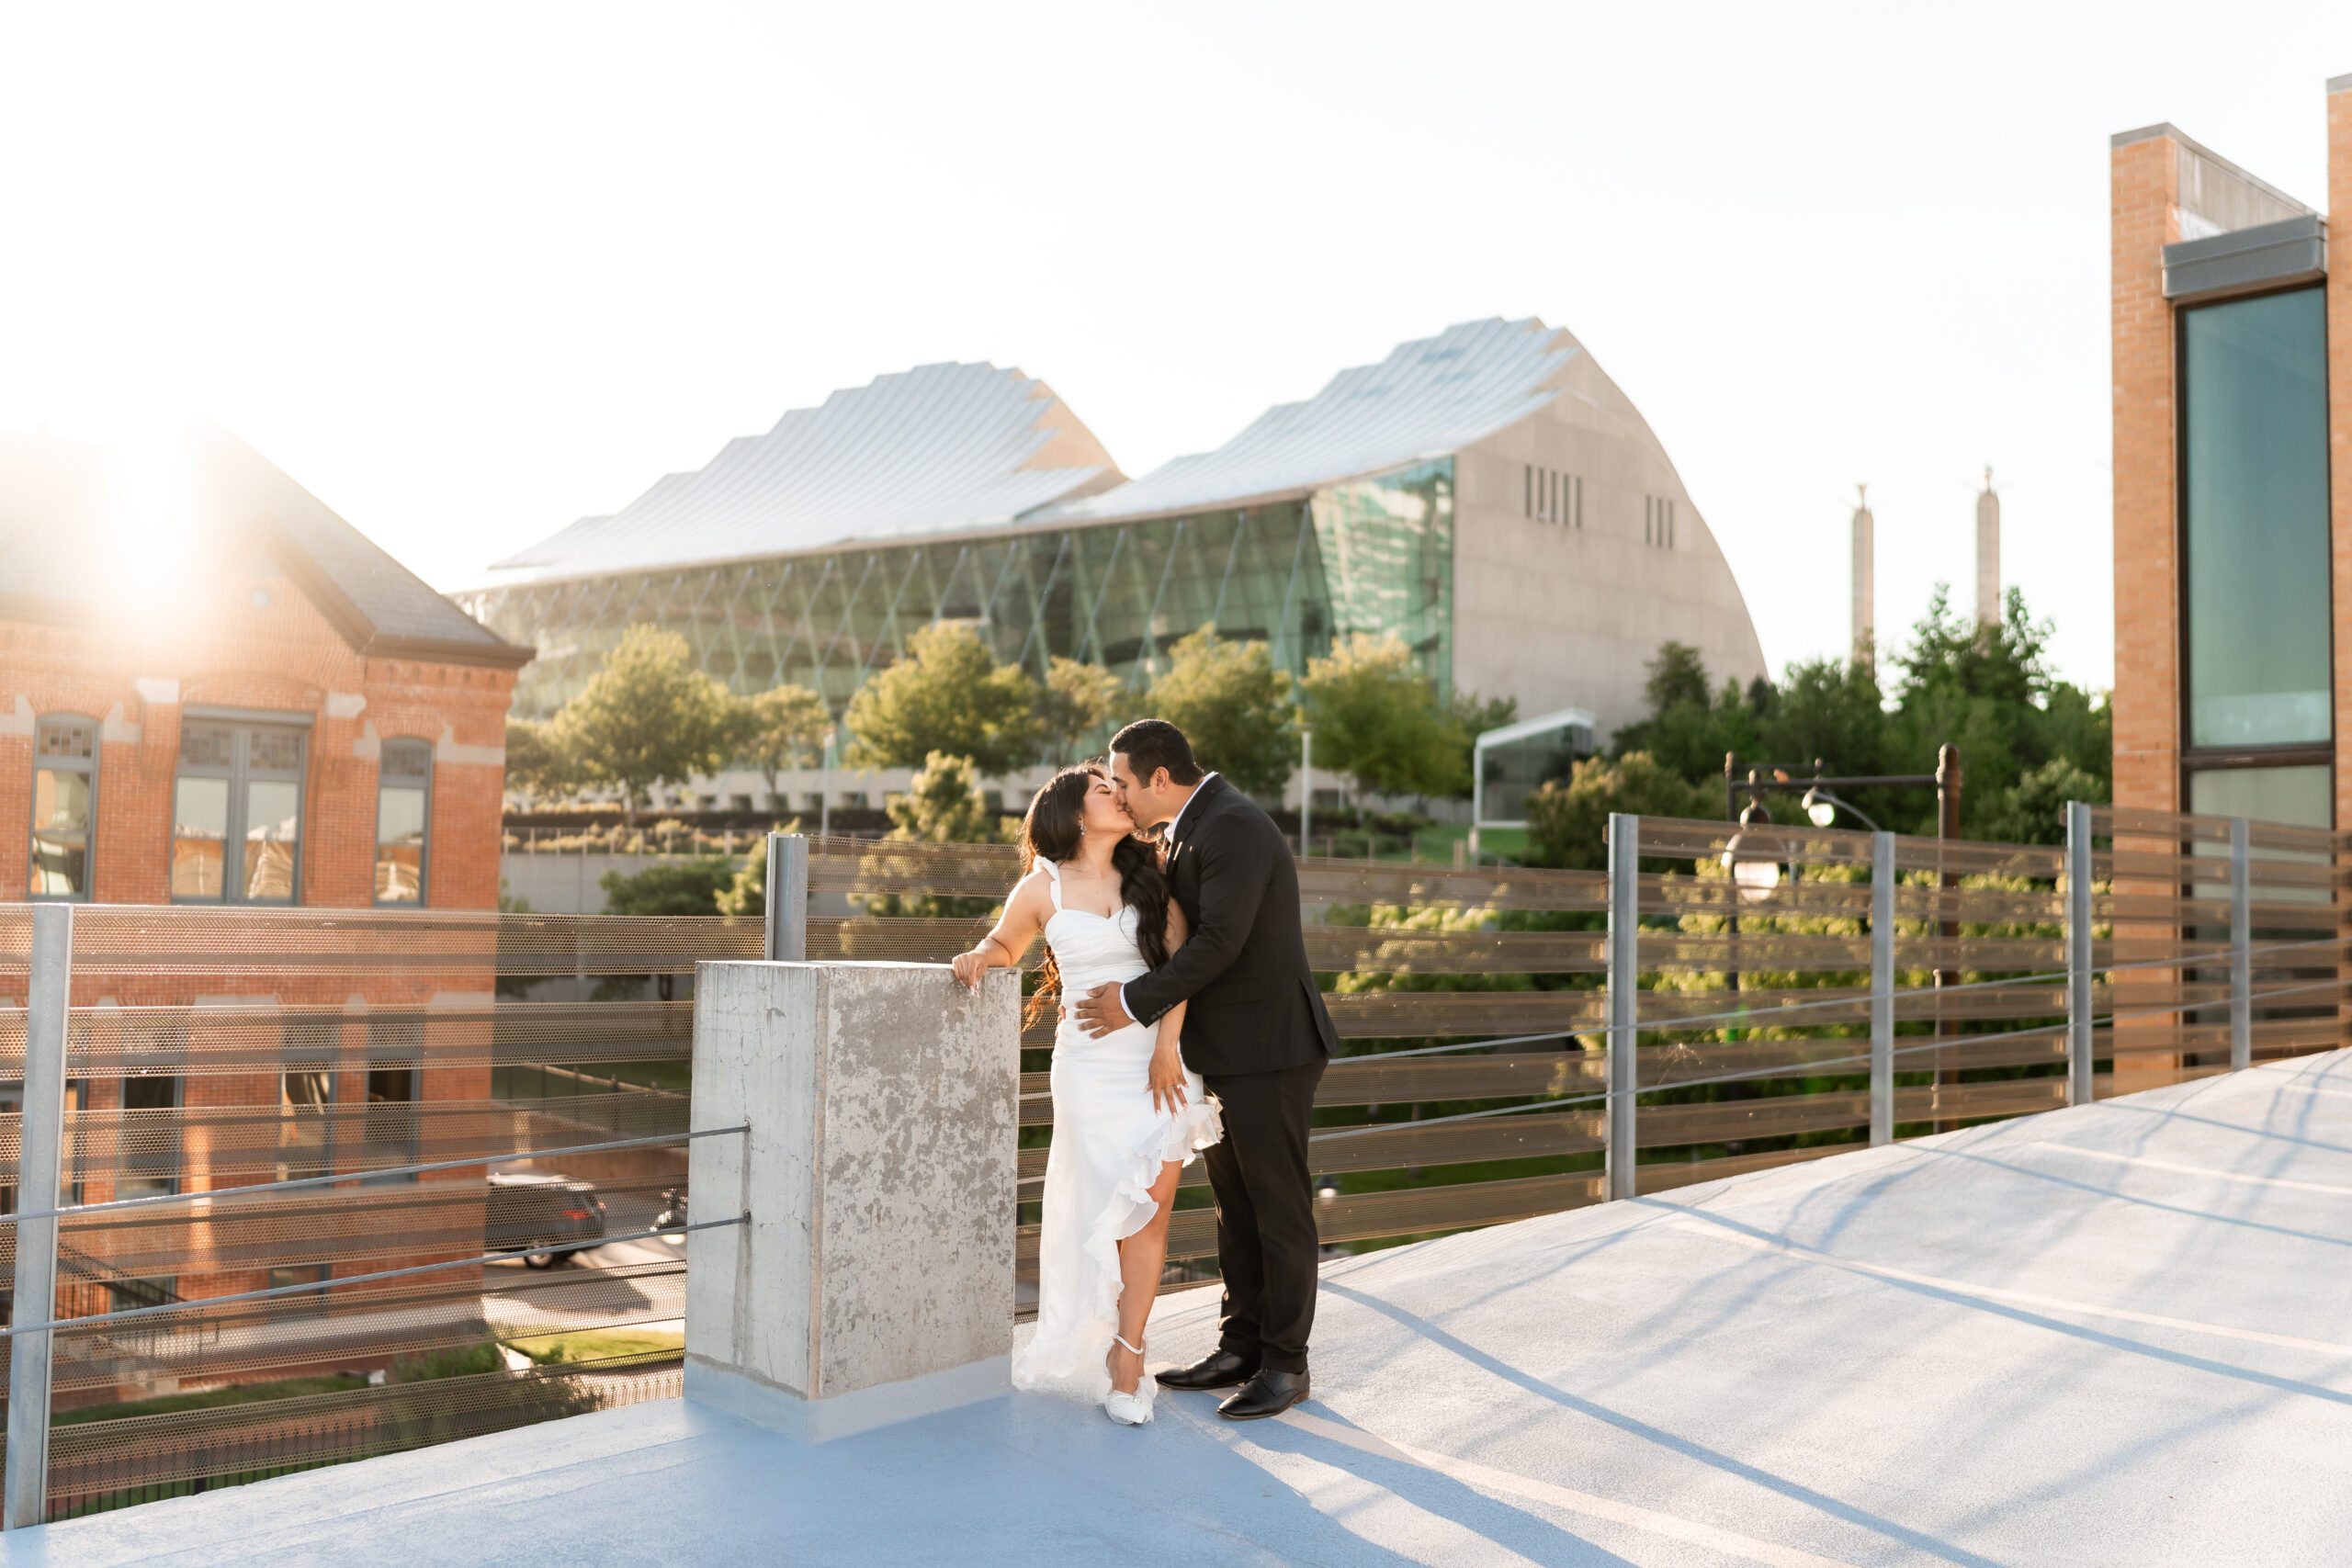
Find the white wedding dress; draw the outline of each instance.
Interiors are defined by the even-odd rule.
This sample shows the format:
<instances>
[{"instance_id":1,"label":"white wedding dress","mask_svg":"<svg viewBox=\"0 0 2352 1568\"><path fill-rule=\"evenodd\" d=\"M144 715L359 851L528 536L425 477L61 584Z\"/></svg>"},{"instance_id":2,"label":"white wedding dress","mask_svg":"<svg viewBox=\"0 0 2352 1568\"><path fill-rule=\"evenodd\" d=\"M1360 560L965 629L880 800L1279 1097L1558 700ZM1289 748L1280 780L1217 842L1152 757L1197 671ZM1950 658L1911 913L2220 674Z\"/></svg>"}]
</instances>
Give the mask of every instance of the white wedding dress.
<instances>
[{"instance_id":1,"label":"white wedding dress","mask_svg":"<svg viewBox=\"0 0 2352 1568\"><path fill-rule=\"evenodd\" d=\"M1149 1191L1166 1161L1190 1159L1222 1138L1221 1119L1196 1073L1184 1074L1185 1104L1172 1114L1154 1105L1148 1080L1158 1029L1135 1023L1099 1040L1083 1032L1067 1005L1105 982L1125 983L1148 970L1136 942L1136 911L1125 906L1112 919L1062 906L1059 867L1041 859L1050 876L1054 908L1044 932L1060 972L1062 1005L1051 1065L1052 1138L1042 1190L1038 1313L1033 1335L1015 1355L1012 1376L1016 1387L1071 1393L1098 1403L1111 1389L1107 1364L1122 1288L1117 1243L1143 1228L1157 1211ZM1152 1380L1147 1371L1137 1391L1148 1401Z\"/></svg>"}]
</instances>

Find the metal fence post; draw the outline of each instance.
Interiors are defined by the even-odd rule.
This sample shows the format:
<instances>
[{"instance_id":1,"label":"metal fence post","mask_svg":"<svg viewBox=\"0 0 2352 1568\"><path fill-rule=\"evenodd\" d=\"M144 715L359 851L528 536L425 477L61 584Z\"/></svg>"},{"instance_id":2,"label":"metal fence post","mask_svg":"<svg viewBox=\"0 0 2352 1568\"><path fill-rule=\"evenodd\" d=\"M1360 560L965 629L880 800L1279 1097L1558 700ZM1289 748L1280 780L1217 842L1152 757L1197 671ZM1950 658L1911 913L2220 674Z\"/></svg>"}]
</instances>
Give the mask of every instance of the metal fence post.
<instances>
[{"instance_id":1,"label":"metal fence post","mask_svg":"<svg viewBox=\"0 0 2352 1568\"><path fill-rule=\"evenodd\" d=\"M2091 806L2071 801L2066 807L2066 878L2065 910L2069 1083L2068 1104L2087 1105L2094 1100L2092 984L2092 856Z\"/></svg>"},{"instance_id":2,"label":"metal fence post","mask_svg":"<svg viewBox=\"0 0 2352 1568\"><path fill-rule=\"evenodd\" d=\"M807 911L808 872L808 840L805 835L771 832L766 840L764 957L769 961L801 962L807 961Z\"/></svg>"},{"instance_id":3,"label":"metal fence post","mask_svg":"<svg viewBox=\"0 0 2352 1568\"><path fill-rule=\"evenodd\" d=\"M1878 831L1872 835L1871 1045L1870 1052L1870 1143L1874 1146L1893 1142L1894 1120L1894 1054L1895 976L1894 972L1896 840L1893 832Z\"/></svg>"},{"instance_id":4,"label":"metal fence post","mask_svg":"<svg viewBox=\"0 0 2352 1568\"><path fill-rule=\"evenodd\" d=\"M1608 824L1608 877L1607 950L1608 1042L1604 1130L1605 1156L1604 1200L1628 1199L1636 1195L1636 1063L1639 954L1638 854L1640 817L1611 813Z\"/></svg>"},{"instance_id":5,"label":"metal fence post","mask_svg":"<svg viewBox=\"0 0 2352 1568\"><path fill-rule=\"evenodd\" d=\"M2242 818L2233 819L2231 826L2231 940L2230 981L2231 1069L2239 1071L2251 1066L2251 866L2249 821Z\"/></svg>"},{"instance_id":6,"label":"metal fence post","mask_svg":"<svg viewBox=\"0 0 2352 1568\"><path fill-rule=\"evenodd\" d=\"M17 1206L19 1213L51 1212L50 1216L17 1221L12 1323L46 1323L54 1316L58 1222L54 1215L61 1187L74 907L68 903L34 904L28 993L26 1060L19 1145ZM53 1335L43 1330L16 1335L11 1343L3 1525L8 1529L39 1525L45 1521Z\"/></svg>"}]
</instances>

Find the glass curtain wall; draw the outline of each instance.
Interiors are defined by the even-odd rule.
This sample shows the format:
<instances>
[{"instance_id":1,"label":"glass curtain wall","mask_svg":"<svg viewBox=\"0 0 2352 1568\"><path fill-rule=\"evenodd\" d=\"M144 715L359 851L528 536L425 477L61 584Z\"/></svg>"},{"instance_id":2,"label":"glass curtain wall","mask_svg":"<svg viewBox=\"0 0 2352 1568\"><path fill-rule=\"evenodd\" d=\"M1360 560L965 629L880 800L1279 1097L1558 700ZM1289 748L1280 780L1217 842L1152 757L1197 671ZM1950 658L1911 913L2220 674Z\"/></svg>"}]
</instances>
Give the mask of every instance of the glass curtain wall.
<instances>
[{"instance_id":1,"label":"glass curtain wall","mask_svg":"<svg viewBox=\"0 0 2352 1568\"><path fill-rule=\"evenodd\" d=\"M1054 655L1103 664L1138 690L1164 667L1170 644L1207 624L1229 638L1267 641L1277 665L1296 673L1347 632L1398 630L1441 685L1450 682L1453 467L1448 458L1264 506L968 541L947 536L915 545L842 550L786 559L476 592L459 602L504 637L538 648L540 658L524 670L513 709L518 716L548 717L582 687L627 626L648 621L685 636L702 669L744 695L789 681L819 689L837 713L864 680L901 654L912 631L941 620L973 626L999 657L1042 673Z\"/></svg>"},{"instance_id":2,"label":"glass curtain wall","mask_svg":"<svg viewBox=\"0 0 2352 1568\"><path fill-rule=\"evenodd\" d=\"M2332 739L2326 331L2323 288L2314 288L2207 306L2180 313L2180 363L2188 747L2194 750L2325 745Z\"/></svg>"}]
</instances>

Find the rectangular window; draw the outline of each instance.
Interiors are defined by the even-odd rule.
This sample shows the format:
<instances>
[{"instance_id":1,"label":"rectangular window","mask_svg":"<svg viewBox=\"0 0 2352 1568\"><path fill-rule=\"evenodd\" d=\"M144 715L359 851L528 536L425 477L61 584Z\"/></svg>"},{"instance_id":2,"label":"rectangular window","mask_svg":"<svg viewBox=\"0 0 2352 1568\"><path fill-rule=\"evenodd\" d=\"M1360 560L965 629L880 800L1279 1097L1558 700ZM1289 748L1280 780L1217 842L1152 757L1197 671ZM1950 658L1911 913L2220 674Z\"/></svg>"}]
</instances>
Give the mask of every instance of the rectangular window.
<instances>
[{"instance_id":1,"label":"rectangular window","mask_svg":"<svg viewBox=\"0 0 2352 1568\"><path fill-rule=\"evenodd\" d=\"M130 1198L177 1192L180 1171L180 1133L181 1079L177 1075L152 1074L120 1079L121 1109L119 1120L117 1198Z\"/></svg>"},{"instance_id":2,"label":"rectangular window","mask_svg":"<svg viewBox=\"0 0 2352 1568\"><path fill-rule=\"evenodd\" d=\"M1531 518L1534 516L1534 479L1535 469L1533 465L1527 465L1524 471L1525 486L1524 506L1525 514Z\"/></svg>"},{"instance_id":3,"label":"rectangular window","mask_svg":"<svg viewBox=\"0 0 2352 1568\"><path fill-rule=\"evenodd\" d=\"M2326 829L2334 826L2333 768L2324 763L2281 767L2198 770L2189 775L2189 810L2194 813Z\"/></svg>"},{"instance_id":4,"label":"rectangular window","mask_svg":"<svg viewBox=\"0 0 2352 1568\"><path fill-rule=\"evenodd\" d=\"M362 1160L363 1168L373 1171L417 1163L421 1128L417 1110L421 1097L420 1072L424 1027L422 1018L413 1014L379 1014L369 1017ZM379 1179L406 1181L415 1179L413 1173L405 1172Z\"/></svg>"},{"instance_id":5,"label":"rectangular window","mask_svg":"<svg viewBox=\"0 0 2352 1568\"><path fill-rule=\"evenodd\" d=\"M1573 525L1578 529L1582 528L1584 522L1583 493L1582 479L1578 476L1574 482L1574 506Z\"/></svg>"},{"instance_id":6,"label":"rectangular window","mask_svg":"<svg viewBox=\"0 0 2352 1568\"><path fill-rule=\"evenodd\" d=\"M230 724L190 719L184 725L174 802L172 892L175 901L291 903L299 897L306 734L298 728Z\"/></svg>"},{"instance_id":7,"label":"rectangular window","mask_svg":"<svg viewBox=\"0 0 2352 1568\"><path fill-rule=\"evenodd\" d=\"M2192 748L2324 743L2332 738L2327 347L2324 289L2313 288L2184 310L2180 313L2181 461L2188 743Z\"/></svg>"},{"instance_id":8,"label":"rectangular window","mask_svg":"<svg viewBox=\"0 0 2352 1568\"><path fill-rule=\"evenodd\" d=\"M411 739L383 741L379 763L379 809L375 868L375 901L380 905L421 906L424 901L433 749L429 742Z\"/></svg>"},{"instance_id":9,"label":"rectangular window","mask_svg":"<svg viewBox=\"0 0 2352 1568\"><path fill-rule=\"evenodd\" d=\"M37 730L33 778L29 895L34 899L85 900L90 895L91 851L99 734L96 723L74 716L40 719Z\"/></svg>"},{"instance_id":10,"label":"rectangular window","mask_svg":"<svg viewBox=\"0 0 2352 1568\"><path fill-rule=\"evenodd\" d=\"M289 1180L328 1175L333 1169L335 1060L341 1032L340 1018L307 1016L286 1019L281 1027L281 1097L277 1180Z\"/></svg>"}]
</instances>

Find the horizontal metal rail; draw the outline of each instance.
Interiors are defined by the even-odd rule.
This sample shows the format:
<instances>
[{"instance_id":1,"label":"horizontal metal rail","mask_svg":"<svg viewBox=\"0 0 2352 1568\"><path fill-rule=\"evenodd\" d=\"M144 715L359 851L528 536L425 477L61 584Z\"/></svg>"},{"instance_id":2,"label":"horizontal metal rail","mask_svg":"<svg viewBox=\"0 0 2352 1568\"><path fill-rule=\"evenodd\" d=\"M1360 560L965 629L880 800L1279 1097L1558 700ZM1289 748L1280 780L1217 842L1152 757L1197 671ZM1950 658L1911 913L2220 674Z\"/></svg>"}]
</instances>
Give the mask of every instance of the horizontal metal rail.
<instances>
[{"instance_id":1,"label":"horizontal metal rail","mask_svg":"<svg viewBox=\"0 0 2352 1568\"><path fill-rule=\"evenodd\" d=\"M1607 1091L1404 1122L1375 1122L1309 1135L1312 1144L1396 1130L1401 1126L1422 1127L1605 1101L1609 1097ZM1637 1087L1637 1094L1735 1083L1817 1076L1823 1068L1869 1064L1868 1052L1841 1056ZM1944 1051L1966 1045L2062 1034L2072 1026L2064 1023L2027 1029L1931 1040L1895 1049L1894 1056ZM2098 1016L2091 1021L2094 1025L2224 1006L2224 1001L2204 1000ZM2352 985L2352 976L2267 994L2262 1000L2306 990L2337 989ZM1341 1057L1333 1060L1344 1063L1369 1058Z\"/></svg>"},{"instance_id":2,"label":"horizontal metal rail","mask_svg":"<svg viewBox=\"0 0 2352 1568\"><path fill-rule=\"evenodd\" d=\"M334 1287L416 1276L537 1256L571 1253L586 1247L748 1224L752 1216L748 1211L726 1219L694 1223L663 1230L652 1230L540 1247L482 1254L475 1257L217 1296L190 1298L164 1304L0 1328L0 1339L38 1332L74 1330L91 1325L176 1314L191 1314L218 1305L300 1294L316 1295Z\"/></svg>"},{"instance_id":3,"label":"horizontal metal rail","mask_svg":"<svg viewBox=\"0 0 2352 1568\"><path fill-rule=\"evenodd\" d=\"M197 1201L368 1181L396 1175L413 1174L585 1153L668 1144L712 1136L748 1134L749 1121L740 1125L564 1146L348 1172L340 1174L109 1201L104 1202L0 1215L0 1224L20 1220L51 1218L68 1219L133 1209L186 1203Z\"/></svg>"}]
</instances>

